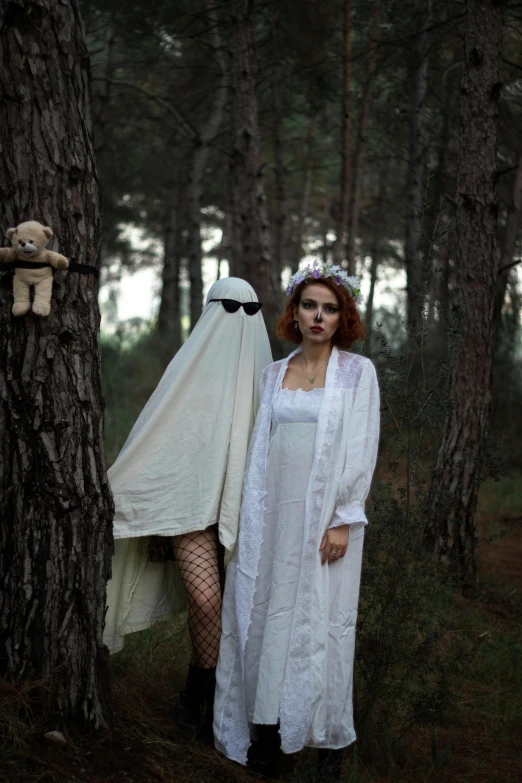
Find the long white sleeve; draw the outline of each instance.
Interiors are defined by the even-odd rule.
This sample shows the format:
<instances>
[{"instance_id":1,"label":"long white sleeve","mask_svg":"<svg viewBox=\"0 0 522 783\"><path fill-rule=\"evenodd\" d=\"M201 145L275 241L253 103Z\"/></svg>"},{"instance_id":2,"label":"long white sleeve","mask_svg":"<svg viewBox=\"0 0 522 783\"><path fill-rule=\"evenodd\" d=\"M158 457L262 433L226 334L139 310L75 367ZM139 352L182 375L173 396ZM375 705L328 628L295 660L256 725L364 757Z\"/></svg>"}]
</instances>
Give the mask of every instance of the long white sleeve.
<instances>
[{"instance_id":1,"label":"long white sleeve","mask_svg":"<svg viewBox=\"0 0 522 783\"><path fill-rule=\"evenodd\" d=\"M364 504L369 492L377 457L380 419L380 402L378 385L375 369L372 363L368 361L363 369L355 395L349 428L348 443L344 471L341 479L336 509L329 527L332 528L347 524L361 523L368 524L364 509Z\"/></svg>"}]
</instances>

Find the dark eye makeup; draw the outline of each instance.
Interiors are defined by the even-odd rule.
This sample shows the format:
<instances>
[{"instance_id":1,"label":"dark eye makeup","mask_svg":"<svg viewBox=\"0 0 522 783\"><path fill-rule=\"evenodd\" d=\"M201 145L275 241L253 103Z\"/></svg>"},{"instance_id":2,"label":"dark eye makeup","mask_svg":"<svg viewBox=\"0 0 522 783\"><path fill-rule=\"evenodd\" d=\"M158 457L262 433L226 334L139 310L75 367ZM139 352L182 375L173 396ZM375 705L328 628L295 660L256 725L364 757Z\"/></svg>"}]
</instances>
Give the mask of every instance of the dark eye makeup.
<instances>
[{"instance_id":1,"label":"dark eye makeup","mask_svg":"<svg viewBox=\"0 0 522 783\"><path fill-rule=\"evenodd\" d=\"M307 299L301 301L301 303L305 309L310 309L317 306L317 302L313 300ZM339 307L328 303L325 307L326 311L333 314L339 312Z\"/></svg>"}]
</instances>

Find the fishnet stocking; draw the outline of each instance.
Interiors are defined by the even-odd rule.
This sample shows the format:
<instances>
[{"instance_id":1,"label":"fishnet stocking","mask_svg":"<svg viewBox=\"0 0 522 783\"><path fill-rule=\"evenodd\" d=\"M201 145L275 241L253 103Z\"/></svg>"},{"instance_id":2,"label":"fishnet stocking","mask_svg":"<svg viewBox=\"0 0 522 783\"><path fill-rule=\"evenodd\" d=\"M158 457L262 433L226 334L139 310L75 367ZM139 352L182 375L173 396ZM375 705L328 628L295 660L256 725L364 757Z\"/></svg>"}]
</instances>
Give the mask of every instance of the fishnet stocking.
<instances>
[{"instance_id":1,"label":"fishnet stocking","mask_svg":"<svg viewBox=\"0 0 522 783\"><path fill-rule=\"evenodd\" d=\"M173 549L187 596L188 608L188 625L193 648L192 664L207 669L216 667L218 658L221 629L221 601L222 593L219 562L217 533L215 527L204 530L173 537Z\"/></svg>"}]
</instances>

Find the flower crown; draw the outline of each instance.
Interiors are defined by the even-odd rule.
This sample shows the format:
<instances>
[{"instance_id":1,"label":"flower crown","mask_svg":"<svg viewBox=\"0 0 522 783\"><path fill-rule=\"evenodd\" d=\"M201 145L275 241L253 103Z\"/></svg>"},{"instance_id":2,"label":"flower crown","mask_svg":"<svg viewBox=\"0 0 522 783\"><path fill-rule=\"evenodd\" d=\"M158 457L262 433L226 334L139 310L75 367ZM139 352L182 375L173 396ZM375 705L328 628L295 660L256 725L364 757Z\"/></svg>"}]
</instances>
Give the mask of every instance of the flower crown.
<instances>
[{"instance_id":1,"label":"flower crown","mask_svg":"<svg viewBox=\"0 0 522 783\"><path fill-rule=\"evenodd\" d=\"M305 281L317 280L323 278L332 278L333 282L349 291L357 304L363 303L363 296L360 289L360 282L358 278L354 276L348 276L347 273L338 266L330 266L316 262L312 266L308 265L301 269L291 277L286 292L287 297L292 296L298 286Z\"/></svg>"}]
</instances>

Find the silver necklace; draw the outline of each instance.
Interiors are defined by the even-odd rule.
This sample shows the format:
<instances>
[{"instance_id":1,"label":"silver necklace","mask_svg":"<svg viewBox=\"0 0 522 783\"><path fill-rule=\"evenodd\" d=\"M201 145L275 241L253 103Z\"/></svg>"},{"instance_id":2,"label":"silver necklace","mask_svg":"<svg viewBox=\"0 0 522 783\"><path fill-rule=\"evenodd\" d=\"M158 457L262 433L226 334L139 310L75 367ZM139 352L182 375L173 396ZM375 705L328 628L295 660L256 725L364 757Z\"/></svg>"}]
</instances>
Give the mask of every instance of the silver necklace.
<instances>
[{"instance_id":1,"label":"silver necklace","mask_svg":"<svg viewBox=\"0 0 522 783\"><path fill-rule=\"evenodd\" d=\"M301 362L303 373L307 379L311 386L315 383L315 380L320 367L324 366L328 363L328 359L326 362L322 362L318 365L316 366L314 375L312 378L308 377L305 367L302 353L301 356Z\"/></svg>"}]
</instances>

